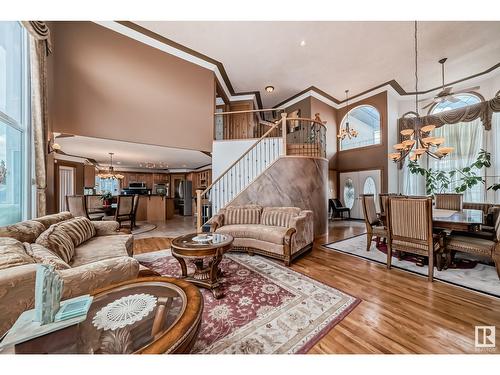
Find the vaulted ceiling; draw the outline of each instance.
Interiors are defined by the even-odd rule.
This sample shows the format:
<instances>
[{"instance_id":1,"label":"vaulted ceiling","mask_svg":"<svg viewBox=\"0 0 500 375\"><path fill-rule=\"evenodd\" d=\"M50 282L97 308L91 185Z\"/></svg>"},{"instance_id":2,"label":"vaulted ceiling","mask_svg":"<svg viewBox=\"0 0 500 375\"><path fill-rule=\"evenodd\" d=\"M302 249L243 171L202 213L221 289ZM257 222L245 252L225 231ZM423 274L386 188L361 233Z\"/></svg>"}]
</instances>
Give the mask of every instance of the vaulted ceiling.
<instances>
[{"instance_id":1,"label":"vaulted ceiling","mask_svg":"<svg viewBox=\"0 0 500 375\"><path fill-rule=\"evenodd\" d=\"M236 92L260 91L264 107L273 106L310 86L315 86L339 100L344 100L344 90L349 89L352 96L394 79L407 92L414 92L414 65L413 22L357 22L265 22L151 21L135 23L167 38L208 56L222 63ZM482 72L500 63L500 22L462 22L437 21L433 22L419 22L419 92L441 86L441 73L438 59L448 57L446 81L451 82ZM275 87L275 92L267 93L263 88L269 84Z\"/></svg>"}]
</instances>

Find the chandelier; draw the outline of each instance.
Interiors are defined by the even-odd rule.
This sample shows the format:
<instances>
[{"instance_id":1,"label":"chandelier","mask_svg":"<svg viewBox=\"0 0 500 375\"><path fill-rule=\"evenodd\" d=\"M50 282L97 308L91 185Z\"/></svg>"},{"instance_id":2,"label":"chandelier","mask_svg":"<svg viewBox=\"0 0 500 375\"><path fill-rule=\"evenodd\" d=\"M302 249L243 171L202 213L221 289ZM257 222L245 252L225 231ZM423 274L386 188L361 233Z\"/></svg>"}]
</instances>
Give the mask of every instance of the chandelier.
<instances>
[{"instance_id":1,"label":"chandelier","mask_svg":"<svg viewBox=\"0 0 500 375\"><path fill-rule=\"evenodd\" d=\"M349 101L348 103L349 98L348 96L349 90L345 90L346 96L346 109L347 113L346 116L345 127L340 129L339 133L337 136L340 140L344 140L347 136L348 139L355 138L358 136L358 131L354 130L355 129L350 129L349 120Z\"/></svg>"},{"instance_id":2,"label":"chandelier","mask_svg":"<svg viewBox=\"0 0 500 375\"><path fill-rule=\"evenodd\" d=\"M116 179L120 180L124 178L124 175L117 173L114 172L113 161L113 157L114 153L111 152L109 153L110 157L110 165L108 168L107 172L102 172L98 173L98 177L102 179Z\"/></svg>"},{"instance_id":3,"label":"chandelier","mask_svg":"<svg viewBox=\"0 0 500 375\"><path fill-rule=\"evenodd\" d=\"M387 154L389 158L396 162L404 160L409 155L410 161L418 161L422 155L426 154L436 159L440 159L446 156L455 149L452 147L445 147L441 146L445 142L445 138L441 137L435 137L431 136L431 132L437 127L431 124L423 126L422 120L419 116L418 105L418 66L417 29L417 20L414 23L414 37L415 59L415 110L416 116L413 120L414 124L414 129L404 129L400 131L402 138L402 142L393 146L396 152Z\"/></svg>"}]
</instances>

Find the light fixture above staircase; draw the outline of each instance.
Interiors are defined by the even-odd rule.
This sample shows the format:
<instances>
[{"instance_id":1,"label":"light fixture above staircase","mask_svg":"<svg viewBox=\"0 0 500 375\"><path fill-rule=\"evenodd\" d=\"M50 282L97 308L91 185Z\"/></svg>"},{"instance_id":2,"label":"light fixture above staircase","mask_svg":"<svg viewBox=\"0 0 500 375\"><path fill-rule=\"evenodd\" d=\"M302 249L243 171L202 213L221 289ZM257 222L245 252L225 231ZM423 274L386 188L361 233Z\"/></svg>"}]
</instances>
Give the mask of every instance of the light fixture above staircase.
<instances>
[{"instance_id":1,"label":"light fixture above staircase","mask_svg":"<svg viewBox=\"0 0 500 375\"><path fill-rule=\"evenodd\" d=\"M344 140L347 136L348 139L355 138L358 136L358 131L355 130L350 128L349 119L349 90L345 90L346 96L346 116L345 127L341 128L338 135L337 136L340 140Z\"/></svg>"}]
</instances>

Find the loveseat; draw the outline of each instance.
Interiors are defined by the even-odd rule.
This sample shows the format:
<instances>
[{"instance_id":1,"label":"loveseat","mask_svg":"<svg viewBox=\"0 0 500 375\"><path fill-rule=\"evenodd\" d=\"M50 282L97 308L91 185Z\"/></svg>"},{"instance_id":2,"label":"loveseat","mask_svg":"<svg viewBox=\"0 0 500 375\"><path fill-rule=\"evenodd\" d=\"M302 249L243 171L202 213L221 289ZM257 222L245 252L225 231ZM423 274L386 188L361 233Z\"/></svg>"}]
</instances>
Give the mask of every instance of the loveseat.
<instances>
[{"instance_id":1,"label":"loveseat","mask_svg":"<svg viewBox=\"0 0 500 375\"><path fill-rule=\"evenodd\" d=\"M243 206L231 206L220 210L211 220L211 232L231 235L234 239L233 246L233 251L241 251L248 252L251 256L255 253L283 260L286 266L290 265L291 261L303 253L312 248L313 238L313 212L295 207L262 207L258 205L247 205Z\"/></svg>"},{"instance_id":2,"label":"loveseat","mask_svg":"<svg viewBox=\"0 0 500 375\"><path fill-rule=\"evenodd\" d=\"M65 299L89 293L94 290L123 281L136 278L139 272L139 262L133 258L133 235L118 233L119 224L115 222L92 222L86 218L80 217L75 218L68 212L56 214L22 222L0 228L0 336L11 326L22 312L34 307L34 298L36 267L37 263L52 264L61 276L64 282L62 299Z\"/></svg>"}]
</instances>

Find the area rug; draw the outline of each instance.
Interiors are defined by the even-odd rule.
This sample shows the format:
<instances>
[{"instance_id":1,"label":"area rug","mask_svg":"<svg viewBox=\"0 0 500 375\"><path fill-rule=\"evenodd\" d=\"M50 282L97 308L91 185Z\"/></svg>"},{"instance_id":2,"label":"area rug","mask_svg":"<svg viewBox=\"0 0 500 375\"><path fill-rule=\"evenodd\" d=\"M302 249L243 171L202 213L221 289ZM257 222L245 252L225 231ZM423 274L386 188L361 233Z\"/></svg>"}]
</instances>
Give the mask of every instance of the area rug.
<instances>
[{"instance_id":1,"label":"area rug","mask_svg":"<svg viewBox=\"0 0 500 375\"><path fill-rule=\"evenodd\" d=\"M136 226L131 232L132 234L136 235L148 232L153 230L157 228L157 225L145 222L138 222L137 221Z\"/></svg>"},{"instance_id":2,"label":"area rug","mask_svg":"<svg viewBox=\"0 0 500 375\"><path fill-rule=\"evenodd\" d=\"M258 354L305 353L340 321L356 307L360 300L281 265L274 261L259 256L231 253L225 255L220 265L223 272L222 287L225 296L217 301L209 290L201 289L204 300L204 308L200 333L193 349L193 353L242 354ZM171 255L169 249L136 256L140 263L166 276L180 277L180 268L178 263Z\"/></svg>"},{"instance_id":3,"label":"area rug","mask_svg":"<svg viewBox=\"0 0 500 375\"><path fill-rule=\"evenodd\" d=\"M435 267L434 272L434 278L438 280L490 295L500 297L500 282L495 267L484 263L477 262L474 268L450 268L446 270L438 271ZM366 250L366 234L362 234L351 238L323 245L327 249L338 251L382 264L385 266L387 262L387 254L377 249L374 241L368 252ZM428 272L428 265L418 266L412 260L400 260L393 258L392 263L393 267L405 270L414 273L427 276ZM455 259L459 262L465 262L470 259L468 254L457 253Z\"/></svg>"}]
</instances>

